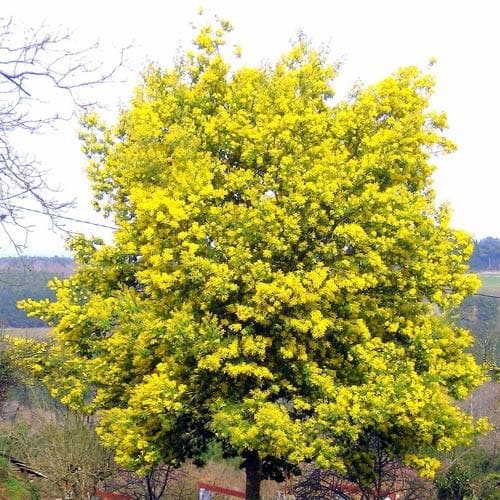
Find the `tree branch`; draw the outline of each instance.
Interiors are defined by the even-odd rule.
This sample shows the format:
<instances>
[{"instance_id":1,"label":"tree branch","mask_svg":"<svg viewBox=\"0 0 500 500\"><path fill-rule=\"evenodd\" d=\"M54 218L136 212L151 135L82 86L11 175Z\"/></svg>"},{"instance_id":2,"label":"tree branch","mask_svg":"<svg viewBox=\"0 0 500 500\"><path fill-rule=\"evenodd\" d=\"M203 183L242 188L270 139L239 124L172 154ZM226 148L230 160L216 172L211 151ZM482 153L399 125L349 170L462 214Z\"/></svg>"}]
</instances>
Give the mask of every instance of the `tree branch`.
<instances>
[{"instance_id":1,"label":"tree branch","mask_svg":"<svg viewBox=\"0 0 500 500\"><path fill-rule=\"evenodd\" d=\"M16 200L27 199L50 218L55 228L61 226L56 217L72 202L58 202L51 198L57 191L47 184L44 173L34 157L18 151L15 145L19 132L41 133L48 127L53 127L62 120L68 120L97 104L98 99L93 98L93 92L104 83L116 83L115 78L125 66L125 56L131 46L120 49L116 62L112 64L101 63L102 57L98 41L77 50L71 46L73 34L52 29L43 24L34 29L22 29L15 25L12 18L0 18L0 93L2 97L0 104L0 214L3 222L12 224L28 233L30 224L24 224L22 215L11 203ZM16 250L20 251L24 245L14 240L13 233L4 228ZM65 97L69 97L69 101L63 102ZM42 106L37 103L51 106Z\"/></svg>"}]
</instances>

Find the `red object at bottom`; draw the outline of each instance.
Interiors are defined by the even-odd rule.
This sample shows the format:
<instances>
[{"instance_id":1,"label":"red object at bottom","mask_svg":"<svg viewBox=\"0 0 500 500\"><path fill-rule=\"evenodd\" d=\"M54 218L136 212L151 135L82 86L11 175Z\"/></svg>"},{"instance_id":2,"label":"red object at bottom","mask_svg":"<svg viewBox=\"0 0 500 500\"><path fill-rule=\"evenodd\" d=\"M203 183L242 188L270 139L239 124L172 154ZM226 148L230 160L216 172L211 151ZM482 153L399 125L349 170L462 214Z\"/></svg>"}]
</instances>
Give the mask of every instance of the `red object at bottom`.
<instances>
[{"instance_id":1,"label":"red object at bottom","mask_svg":"<svg viewBox=\"0 0 500 500\"><path fill-rule=\"evenodd\" d=\"M198 484L198 489L204 489L209 491L239 498L245 498L245 493L239 491L217 486L208 483L200 482Z\"/></svg>"},{"instance_id":2,"label":"red object at bottom","mask_svg":"<svg viewBox=\"0 0 500 500\"><path fill-rule=\"evenodd\" d=\"M94 497L95 496L102 499L103 500L134 500L129 496L116 493L107 492L102 490L98 490L96 489L94 493Z\"/></svg>"}]
</instances>

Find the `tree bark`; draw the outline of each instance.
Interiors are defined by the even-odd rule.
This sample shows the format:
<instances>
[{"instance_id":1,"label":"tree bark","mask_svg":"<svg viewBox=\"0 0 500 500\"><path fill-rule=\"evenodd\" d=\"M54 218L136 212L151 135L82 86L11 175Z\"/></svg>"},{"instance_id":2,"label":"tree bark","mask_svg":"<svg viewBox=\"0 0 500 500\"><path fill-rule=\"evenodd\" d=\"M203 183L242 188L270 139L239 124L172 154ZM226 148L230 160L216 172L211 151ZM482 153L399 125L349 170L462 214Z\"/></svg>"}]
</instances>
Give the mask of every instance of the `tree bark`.
<instances>
[{"instance_id":1,"label":"tree bark","mask_svg":"<svg viewBox=\"0 0 500 500\"><path fill-rule=\"evenodd\" d=\"M260 457L256 451L251 451L246 456L246 492L245 490L246 500L261 500L260 490L262 478L262 465Z\"/></svg>"}]
</instances>

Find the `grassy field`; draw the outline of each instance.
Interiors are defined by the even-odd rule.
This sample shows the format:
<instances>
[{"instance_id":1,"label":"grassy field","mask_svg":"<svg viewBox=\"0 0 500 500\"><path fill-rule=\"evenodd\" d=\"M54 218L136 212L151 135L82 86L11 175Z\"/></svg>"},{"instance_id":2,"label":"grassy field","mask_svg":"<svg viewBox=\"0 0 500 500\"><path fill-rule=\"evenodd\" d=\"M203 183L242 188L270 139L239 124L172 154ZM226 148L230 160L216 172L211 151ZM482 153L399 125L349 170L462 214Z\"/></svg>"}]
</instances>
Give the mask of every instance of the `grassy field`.
<instances>
[{"instance_id":1,"label":"grassy field","mask_svg":"<svg viewBox=\"0 0 500 500\"><path fill-rule=\"evenodd\" d=\"M50 331L50 328L6 328L0 330L0 333L4 335L13 336L23 338L29 338L33 339L42 340L47 339L48 335Z\"/></svg>"},{"instance_id":2,"label":"grassy field","mask_svg":"<svg viewBox=\"0 0 500 500\"><path fill-rule=\"evenodd\" d=\"M490 272L477 273L482 282L482 286L481 291L483 293L487 293L495 295L500 295L500 271L494 271Z\"/></svg>"}]
</instances>

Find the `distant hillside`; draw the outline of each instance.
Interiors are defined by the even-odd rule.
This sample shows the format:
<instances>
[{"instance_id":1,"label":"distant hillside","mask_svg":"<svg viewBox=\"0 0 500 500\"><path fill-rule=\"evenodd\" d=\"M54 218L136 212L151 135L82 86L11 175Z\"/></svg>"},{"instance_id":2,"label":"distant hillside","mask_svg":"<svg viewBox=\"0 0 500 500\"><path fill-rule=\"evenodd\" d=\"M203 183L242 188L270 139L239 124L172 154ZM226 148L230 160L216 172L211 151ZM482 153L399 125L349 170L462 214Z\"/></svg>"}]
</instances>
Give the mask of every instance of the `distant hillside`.
<instances>
[{"instance_id":1,"label":"distant hillside","mask_svg":"<svg viewBox=\"0 0 500 500\"><path fill-rule=\"evenodd\" d=\"M500 238L488 237L475 242L473 253L470 260L470 266L473 271L483 271L500 270Z\"/></svg>"},{"instance_id":2,"label":"distant hillside","mask_svg":"<svg viewBox=\"0 0 500 500\"><path fill-rule=\"evenodd\" d=\"M24 257L0 257L0 274L5 270L19 269L22 270L26 269L38 272L51 272L66 276L72 273L74 268L74 264L73 259L65 257L53 256L55 257L29 256Z\"/></svg>"},{"instance_id":3,"label":"distant hillside","mask_svg":"<svg viewBox=\"0 0 500 500\"><path fill-rule=\"evenodd\" d=\"M10 327L29 328L46 326L43 322L34 318L28 318L24 312L17 309L16 304L18 300L30 297L35 299L54 298L53 292L47 288L47 282L55 276L66 277L73 272L74 264L72 259L61 257L25 257L21 258L15 257L0 258L0 327Z\"/></svg>"}]
</instances>

